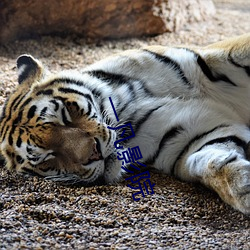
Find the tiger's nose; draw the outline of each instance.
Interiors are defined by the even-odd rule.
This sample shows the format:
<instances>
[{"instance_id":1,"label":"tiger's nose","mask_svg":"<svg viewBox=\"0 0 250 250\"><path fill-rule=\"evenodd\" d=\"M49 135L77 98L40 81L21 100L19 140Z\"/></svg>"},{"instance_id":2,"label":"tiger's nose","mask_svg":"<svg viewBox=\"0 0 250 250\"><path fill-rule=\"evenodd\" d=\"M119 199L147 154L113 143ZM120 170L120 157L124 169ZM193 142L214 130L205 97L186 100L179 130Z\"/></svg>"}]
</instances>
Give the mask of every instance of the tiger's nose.
<instances>
[{"instance_id":1,"label":"tiger's nose","mask_svg":"<svg viewBox=\"0 0 250 250\"><path fill-rule=\"evenodd\" d=\"M93 150L91 155L89 159L92 160L99 160L103 159L102 153L101 152L101 148L99 140L97 138L93 138L95 139L95 143L93 145Z\"/></svg>"}]
</instances>

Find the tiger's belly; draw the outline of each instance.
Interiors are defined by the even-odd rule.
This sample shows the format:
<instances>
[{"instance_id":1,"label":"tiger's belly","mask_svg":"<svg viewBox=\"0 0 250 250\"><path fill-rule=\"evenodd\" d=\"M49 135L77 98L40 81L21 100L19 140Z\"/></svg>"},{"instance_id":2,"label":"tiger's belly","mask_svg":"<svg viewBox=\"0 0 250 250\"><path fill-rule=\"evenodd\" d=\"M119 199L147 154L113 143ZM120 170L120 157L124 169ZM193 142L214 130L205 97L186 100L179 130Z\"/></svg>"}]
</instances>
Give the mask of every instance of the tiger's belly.
<instances>
[{"instance_id":1,"label":"tiger's belly","mask_svg":"<svg viewBox=\"0 0 250 250\"><path fill-rule=\"evenodd\" d=\"M201 146L207 141L218 137L222 135L230 135L234 131L237 135L237 128L232 124L245 124L238 115L226 106L214 102L210 100L192 99L194 100L184 100L169 98L165 98L165 104L158 107L156 103L152 103L152 107L148 107L143 101L137 107L138 111L134 113L135 120L132 121L135 137L130 139L126 146L131 147L139 146L143 157L143 162L166 173L170 174L177 163L178 159L191 144L197 148ZM122 118L125 123L127 119L131 119L131 114L126 113ZM239 133L243 132L240 129Z\"/></svg>"}]
</instances>

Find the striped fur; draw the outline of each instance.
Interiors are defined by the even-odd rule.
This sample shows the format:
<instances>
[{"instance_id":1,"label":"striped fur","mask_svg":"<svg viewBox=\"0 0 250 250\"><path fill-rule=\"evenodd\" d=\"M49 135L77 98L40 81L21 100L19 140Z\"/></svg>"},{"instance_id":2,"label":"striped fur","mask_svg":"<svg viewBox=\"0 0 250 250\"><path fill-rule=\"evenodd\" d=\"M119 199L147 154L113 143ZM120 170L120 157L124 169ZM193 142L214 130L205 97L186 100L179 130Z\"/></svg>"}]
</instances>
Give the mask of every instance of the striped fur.
<instances>
[{"instance_id":1,"label":"striped fur","mask_svg":"<svg viewBox=\"0 0 250 250\"><path fill-rule=\"evenodd\" d=\"M122 149L115 150L114 143L121 134L106 127L118 125L108 97L112 99L121 124L131 122L136 136L124 142L123 147L140 147L145 164L151 165L165 173L174 175L183 180L200 182L216 191L224 201L244 213L250 213L250 161L249 149L250 133L249 129L250 115L249 101L250 93L250 34L242 36L200 48L154 46L125 52L105 59L86 68L82 72L64 71L54 75L44 70L42 63L28 55L20 56L17 62L19 72L19 86L6 102L1 119L1 153L6 160L6 167L20 172L37 174L52 180L73 184L88 185L113 183L121 179L122 174L121 163L115 155Z\"/></svg>"}]
</instances>

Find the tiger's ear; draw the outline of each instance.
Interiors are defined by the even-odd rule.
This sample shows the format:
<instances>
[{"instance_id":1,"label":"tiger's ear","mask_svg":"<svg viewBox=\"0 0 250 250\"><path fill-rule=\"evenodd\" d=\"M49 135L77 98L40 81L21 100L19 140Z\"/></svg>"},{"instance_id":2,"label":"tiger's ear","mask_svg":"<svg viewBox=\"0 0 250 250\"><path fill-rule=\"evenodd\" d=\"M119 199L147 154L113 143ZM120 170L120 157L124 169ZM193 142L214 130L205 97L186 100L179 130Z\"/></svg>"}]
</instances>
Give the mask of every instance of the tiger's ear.
<instances>
[{"instance_id":1,"label":"tiger's ear","mask_svg":"<svg viewBox=\"0 0 250 250\"><path fill-rule=\"evenodd\" d=\"M21 55L17 60L18 76L18 80L19 84L28 84L30 87L34 82L38 81L42 78L43 74L43 66L41 62L33 58L32 56L28 55Z\"/></svg>"}]
</instances>

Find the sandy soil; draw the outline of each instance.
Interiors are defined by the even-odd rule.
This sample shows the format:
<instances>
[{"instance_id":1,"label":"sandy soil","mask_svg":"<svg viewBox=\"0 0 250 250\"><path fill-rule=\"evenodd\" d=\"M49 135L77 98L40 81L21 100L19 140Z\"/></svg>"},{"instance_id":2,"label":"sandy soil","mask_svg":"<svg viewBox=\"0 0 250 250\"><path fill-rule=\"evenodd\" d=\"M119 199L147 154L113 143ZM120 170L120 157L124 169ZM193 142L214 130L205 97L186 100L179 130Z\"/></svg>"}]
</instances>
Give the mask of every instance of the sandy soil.
<instances>
[{"instance_id":1,"label":"sandy soil","mask_svg":"<svg viewBox=\"0 0 250 250\"><path fill-rule=\"evenodd\" d=\"M154 188L155 194L147 196L138 202L133 202L131 189L126 186L126 182L113 186L82 188L67 188L33 177L28 178L9 173L4 169L0 169L0 249L140 249L184 249L250 249L250 219L242 214L235 211L220 200L217 195L200 185L184 183L167 176L152 173L150 181L156 184ZM15 61L18 55L28 53L42 60L53 71L71 68L80 69L89 64L112 53L131 48L135 48L150 44L172 45L181 44L203 45L232 36L250 32L250 0L216 0L217 13L210 21L187 26L177 33L161 35L153 38L130 39L119 41L98 41L94 43L75 37L56 38L44 37L37 40L32 40L17 42L0 47L0 106L16 84L16 74Z\"/></svg>"}]
</instances>

